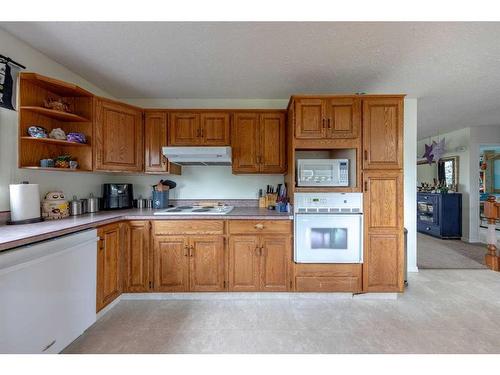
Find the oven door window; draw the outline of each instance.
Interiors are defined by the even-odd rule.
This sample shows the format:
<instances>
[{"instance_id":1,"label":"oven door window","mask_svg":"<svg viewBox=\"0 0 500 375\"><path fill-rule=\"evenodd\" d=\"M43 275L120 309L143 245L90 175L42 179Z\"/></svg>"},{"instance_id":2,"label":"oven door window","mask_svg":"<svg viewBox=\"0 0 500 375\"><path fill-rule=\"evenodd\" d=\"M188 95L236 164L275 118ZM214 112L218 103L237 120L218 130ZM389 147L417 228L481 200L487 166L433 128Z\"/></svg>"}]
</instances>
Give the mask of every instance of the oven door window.
<instances>
[{"instance_id":1,"label":"oven door window","mask_svg":"<svg viewBox=\"0 0 500 375\"><path fill-rule=\"evenodd\" d=\"M317 249L324 250L348 250L348 228L314 228L314 227L310 229L310 248L313 250Z\"/></svg>"}]
</instances>

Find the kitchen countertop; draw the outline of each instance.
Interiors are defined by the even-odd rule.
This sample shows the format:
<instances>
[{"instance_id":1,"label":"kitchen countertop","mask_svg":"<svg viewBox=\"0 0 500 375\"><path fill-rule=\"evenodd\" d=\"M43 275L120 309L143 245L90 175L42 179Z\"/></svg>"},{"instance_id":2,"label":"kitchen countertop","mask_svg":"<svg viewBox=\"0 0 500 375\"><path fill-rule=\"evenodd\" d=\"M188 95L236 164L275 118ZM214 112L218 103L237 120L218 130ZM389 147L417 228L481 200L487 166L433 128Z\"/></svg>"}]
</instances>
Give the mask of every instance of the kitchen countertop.
<instances>
[{"instance_id":1,"label":"kitchen countertop","mask_svg":"<svg viewBox=\"0 0 500 375\"><path fill-rule=\"evenodd\" d=\"M11 249L20 246L83 230L97 227L102 225L124 220L198 220L202 219L219 220L243 219L252 220L292 220L294 216L290 213L283 213L256 207L235 207L230 213L223 215L172 215L158 216L152 215L156 210L148 209L130 209L110 211L102 211L92 214L86 214L78 216L71 216L66 219L45 221L37 223L20 225L0 225L0 251Z\"/></svg>"}]
</instances>

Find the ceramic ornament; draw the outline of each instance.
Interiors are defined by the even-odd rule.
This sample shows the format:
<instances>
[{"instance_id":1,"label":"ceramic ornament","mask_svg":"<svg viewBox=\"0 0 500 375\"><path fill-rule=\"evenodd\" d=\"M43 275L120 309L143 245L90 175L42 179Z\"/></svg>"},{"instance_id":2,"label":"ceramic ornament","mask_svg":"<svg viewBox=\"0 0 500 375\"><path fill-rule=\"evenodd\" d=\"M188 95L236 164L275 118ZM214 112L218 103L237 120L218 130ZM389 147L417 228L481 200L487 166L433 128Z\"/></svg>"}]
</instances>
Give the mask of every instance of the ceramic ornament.
<instances>
[{"instance_id":1,"label":"ceramic ornament","mask_svg":"<svg viewBox=\"0 0 500 375\"><path fill-rule=\"evenodd\" d=\"M49 137L53 139L64 140L66 140L66 135L64 131L60 128L55 128L50 132Z\"/></svg>"},{"instance_id":2,"label":"ceramic ornament","mask_svg":"<svg viewBox=\"0 0 500 375\"><path fill-rule=\"evenodd\" d=\"M46 130L42 127L38 126L30 126L27 131L30 136L36 138L47 138L47 134Z\"/></svg>"},{"instance_id":3,"label":"ceramic ornament","mask_svg":"<svg viewBox=\"0 0 500 375\"><path fill-rule=\"evenodd\" d=\"M425 158L428 163L431 165L434 159L433 150L433 145L429 145L425 144L425 152L422 156L422 158Z\"/></svg>"}]
</instances>

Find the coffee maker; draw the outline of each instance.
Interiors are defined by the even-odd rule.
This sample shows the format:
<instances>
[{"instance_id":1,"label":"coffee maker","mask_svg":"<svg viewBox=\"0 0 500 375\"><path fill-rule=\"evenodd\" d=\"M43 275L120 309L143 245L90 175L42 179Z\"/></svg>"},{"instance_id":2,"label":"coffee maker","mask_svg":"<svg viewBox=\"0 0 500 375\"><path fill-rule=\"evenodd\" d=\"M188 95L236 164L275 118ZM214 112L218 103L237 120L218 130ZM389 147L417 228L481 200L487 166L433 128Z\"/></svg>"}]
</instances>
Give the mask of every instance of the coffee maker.
<instances>
[{"instance_id":1,"label":"coffee maker","mask_svg":"<svg viewBox=\"0 0 500 375\"><path fill-rule=\"evenodd\" d=\"M103 209L108 210L114 209L118 209L133 208L133 184L119 184L113 183L111 184L107 183L103 185Z\"/></svg>"}]
</instances>

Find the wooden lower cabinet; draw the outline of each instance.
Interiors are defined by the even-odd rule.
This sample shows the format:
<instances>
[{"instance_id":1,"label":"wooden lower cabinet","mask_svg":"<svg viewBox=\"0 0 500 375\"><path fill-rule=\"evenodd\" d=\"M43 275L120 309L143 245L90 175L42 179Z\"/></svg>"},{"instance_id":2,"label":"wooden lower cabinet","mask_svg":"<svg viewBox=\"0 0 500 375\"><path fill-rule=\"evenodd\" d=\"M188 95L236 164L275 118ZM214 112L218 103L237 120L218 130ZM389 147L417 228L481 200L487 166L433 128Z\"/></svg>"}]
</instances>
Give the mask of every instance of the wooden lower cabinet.
<instances>
[{"instance_id":1,"label":"wooden lower cabinet","mask_svg":"<svg viewBox=\"0 0 500 375\"><path fill-rule=\"evenodd\" d=\"M229 290L234 291L287 291L291 290L290 277L291 253L291 238L287 235L232 235L229 240Z\"/></svg>"},{"instance_id":2,"label":"wooden lower cabinet","mask_svg":"<svg viewBox=\"0 0 500 375\"><path fill-rule=\"evenodd\" d=\"M153 287L156 292L183 292L188 291L188 272L189 250L187 238L184 236L156 236L154 240L153 258L154 270L154 276Z\"/></svg>"},{"instance_id":3,"label":"wooden lower cabinet","mask_svg":"<svg viewBox=\"0 0 500 375\"><path fill-rule=\"evenodd\" d=\"M359 292L362 290L362 264L295 264L294 278L295 288L297 292Z\"/></svg>"},{"instance_id":4,"label":"wooden lower cabinet","mask_svg":"<svg viewBox=\"0 0 500 375\"><path fill-rule=\"evenodd\" d=\"M189 253L190 257L189 262L189 291L223 291L225 288L225 265L224 237L220 236L200 236L200 237L190 237Z\"/></svg>"},{"instance_id":5,"label":"wooden lower cabinet","mask_svg":"<svg viewBox=\"0 0 500 375\"><path fill-rule=\"evenodd\" d=\"M98 234L99 240L97 254L97 267L96 310L99 311L111 302L121 294L121 278L120 274L121 268L121 238L120 234L121 230L121 224L115 223L98 228Z\"/></svg>"},{"instance_id":6,"label":"wooden lower cabinet","mask_svg":"<svg viewBox=\"0 0 500 375\"><path fill-rule=\"evenodd\" d=\"M129 292L148 292L150 288L150 223L149 221L131 221L126 224L126 232L125 230L126 240L125 263L124 270L125 274L124 283L124 291Z\"/></svg>"},{"instance_id":7,"label":"wooden lower cabinet","mask_svg":"<svg viewBox=\"0 0 500 375\"><path fill-rule=\"evenodd\" d=\"M224 236L155 236L153 255L154 273L153 290L159 292L215 291L221 291L225 289L224 246Z\"/></svg>"}]
</instances>

